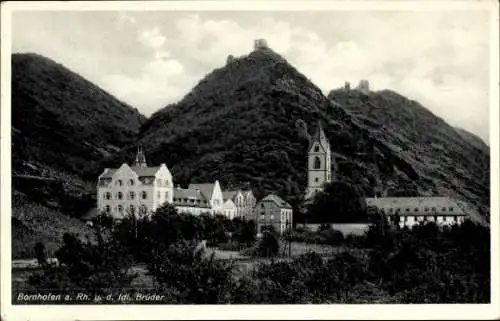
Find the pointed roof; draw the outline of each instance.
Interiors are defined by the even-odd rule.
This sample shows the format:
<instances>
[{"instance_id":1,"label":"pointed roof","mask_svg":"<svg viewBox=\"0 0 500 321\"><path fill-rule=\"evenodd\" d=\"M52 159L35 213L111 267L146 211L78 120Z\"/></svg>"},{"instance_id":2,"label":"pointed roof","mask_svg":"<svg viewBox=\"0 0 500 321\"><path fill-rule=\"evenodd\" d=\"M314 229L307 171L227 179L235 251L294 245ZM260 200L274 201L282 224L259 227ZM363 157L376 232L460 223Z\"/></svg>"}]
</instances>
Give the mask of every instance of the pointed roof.
<instances>
[{"instance_id":1,"label":"pointed roof","mask_svg":"<svg viewBox=\"0 0 500 321\"><path fill-rule=\"evenodd\" d=\"M322 126L321 121L318 121L318 126L317 126L315 134L311 137L311 144L310 148L311 148L313 143L318 142L319 142L322 147L326 152L330 149L330 145L328 140L325 134Z\"/></svg>"},{"instance_id":2,"label":"pointed roof","mask_svg":"<svg viewBox=\"0 0 500 321\"><path fill-rule=\"evenodd\" d=\"M263 200L262 198L262 202L265 201L271 201L275 203L277 205L282 208L286 208L290 209L292 208L291 205L278 196L274 194L268 194Z\"/></svg>"},{"instance_id":3,"label":"pointed roof","mask_svg":"<svg viewBox=\"0 0 500 321\"><path fill-rule=\"evenodd\" d=\"M133 167L147 167L147 164L145 156L141 145L139 145Z\"/></svg>"},{"instance_id":4,"label":"pointed roof","mask_svg":"<svg viewBox=\"0 0 500 321\"><path fill-rule=\"evenodd\" d=\"M210 199L212 198L212 195L215 188L215 184L217 183L213 182L215 183L197 183L189 184L188 189L198 190L203 194L205 198Z\"/></svg>"},{"instance_id":5,"label":"pointed roof","mask_svg":"<svg viewBox=\"0 0 500 321\"><path fill-rule=\"evenodd\" d=\"M230 191L222 191L222 193L224 201L228 200L232 200L236 195L238 192L238 190L232 190Z\"/></svg>"}]
</instances>

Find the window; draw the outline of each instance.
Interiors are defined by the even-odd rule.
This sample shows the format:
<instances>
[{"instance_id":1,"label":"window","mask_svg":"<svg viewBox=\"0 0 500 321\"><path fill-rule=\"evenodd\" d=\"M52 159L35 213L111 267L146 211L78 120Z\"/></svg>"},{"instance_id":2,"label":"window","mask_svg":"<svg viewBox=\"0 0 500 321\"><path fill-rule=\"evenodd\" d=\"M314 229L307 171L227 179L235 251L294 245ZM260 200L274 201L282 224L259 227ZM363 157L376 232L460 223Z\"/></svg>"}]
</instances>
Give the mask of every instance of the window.
<instances>
[{"instance_id":1,"label":"window","mask_svg":"<svg viewBox=\"0 0 500 321\"><path fill-rule=\"evenodd\" d=\"M118 192L117 194L117 198L118 200L122 200L123 198L123 193L122 192Z\"/></svg>"},{"instance_id":2,"label":"window","mask_svg":"<svg viewBox=\"0 0 500 321\"><path fill-rule=\"evenodd\" d=\"M317 155L314 159L314 163L313 168L316 169L320 169L321 167L321 161L319 157Z\"/></svg>"},{"instance_id":3,"label":"window","mask_svg":"<svg viewBox=\"0 0 500 321\"><path fill-rule=\"evenodd\" d=\"M427 207L425 207L425 212L428 212L429 210L429 208Z\"/></svg>"},{"instance_id":4,"label":"window","mask_svg":"<svg viewBox=\"0 0 500 321\"><path fill-rule=\"evenodd\" d=\"M130 213L130 214L135 215L135 206L131 204L129 207Z\"/></svg>"},{"instance_id":5,"label":"window","mask_svg":"<svg viewBox=\"0 0 500 321\"><path fill-rule=\"evenodd\" d=\"M452 212L453 212L454 208L453 210L453 207L449 207L449 211Z\"/></svg>"},{"instance_id":6,"label":"window","mask_svg":"<svg viewBox=\"0 0 500 321\"><path fill-rule=\"evenodd\" d=\"M400 208L396 208L395 212L398 213L400 212Z\"/></svg>"},{"instance_id":7,"label":"window","mask_svg":"<svg viewBox=\"0 0 500 321\"><path fill-rule=\"evenodd\" d=\"M406 208L406 212L410 212L410 208Z\"/></svg>"},{"instance_id":8,"label":"window","mask_svg":"<svg viewBox=\"0 0 500 321\"><path fill-rule=\"evenodd\" d=\"M319 182L319 178L316 177L315 180L315 182Z\"/></svg>"},{"instance_id":9,"label":"window","mask_svg":"<svg viewBox=\"0 0 500 321\"><path fill-rule=\"evenodd\" d=\"M105 195L105 199L110 200L111 198L111 193L110 192L106 192Z\"/></svg>"},{"instance_id":10,"label":"window","mask_svg":"<svg viewBox=\"0 0 500 321\"><path fill-rule=\"evenodd\" d=\"M116 183L117 186L123 186L123 181L121 180L117 180Z\"/></svg>"},{"instance_id":11,"label":"window","mask_svg":"<svg viewBox=\"0 0 500 321\"><path fill-rule=\"evenodd\" d=\"M419 212L419 208L414 208L415 213L416 212Z\"/></svg>"},{"instance_id":12,"label":"window","mask_svg":"<svg viewBox=\"0 0 500 321\"><path fill-rule=\"evenodd\" d=\"M122 214L123 214L123 206L122 205L118 205L117 208L119 213Z\"/></svg>"},{"instance_id":13,"label":"window","mask_svg":"<svg viewBox=\"0 0 500 321\"><path fill-rule=\"evenodd\" d=\"M443 207L442 210L444 212L446 212L446 207Z\"/></svg>"},{"instance_id":14,"label":"window","mask_svg":"<svg viewBox=\"0 0 500 321\"><path fill-rule=\"evenodd\" d=\"M435 212L436 210L436 208L434 207L432 207L432 211Z\"/></svg>"},{"instance_id":15,"label":"window","mask_svg":"<svg viewBox=\"0 0 500 321\"><path fill-rule=\"evenodd\" d=\"M105 207L105 211L106 213L110 213L111 212L111 208L110 205L106 205Z\"/></svg>"},{"instance_id":16,"label":"window","mask_svg":"<svg viewBox=\"0 0 500 321\"><path fill-rule=\"evenodd\" d=\"M128 183L130 185L128 186L133 186L134 184L134 180L132 179L130 179Z\"/></svg>"},{"instance_id":17,"label":"window","mask_svg":"<svg viewBox=\"0 0 500 321\"><path fill-rule=\"evenodd\" d=\"M134 200L135 198L135 192L131 191L129 193L129 198L130 200Z\"/></svg>"},{"instance_id":18,"label":"window","mask_svg":"<svg viewBox=\"0 0 500 321\"><path fill-rule=\"evenodd\" d=\"M330 181L330 173L327 173L327 181Z\"/></svg>"},{"instance_id":19,"label":"window","mask_svg":"<svg viewBox=\"0 0 500 321\"><path fill-rule=\"evenodd\" d=\"M139 209L139 214L142 215L146 215L148 210L148 209L146 205L141 205Z\"/></svg>"},{"instance_id":20,"label":"window","mask_svg":"<svg viewBox=\"0 0 500 321\"><path fill-rule=\"evenodd\" d=\"M262 202L261 204L261 208L264 208L264 204Z\"/></svg>"},{"instance_id":21,"label":"window","mask_svg":"<svg viewBox=\"0 0 500 321\"><path fill-rule=\"evenodd\" d=\"M167 190L165 193L165 200L168 200L169 198L169 193Z\"/></svg>"},{"instance_id":22,"label":"window","mask_svg":"<svg viewBox=\"0 0 500 321\"><path fill-rule=\"evenodd\" d=\"M319 147L320 146L316 145L314 147L314 152L319 152Z\"/></svg>"},{"instance_id":23,"label":"window","mask_svg":"<svg viewBox=\"0 0 500 321\"><path fill-rule=\"evenodd\" d=\"M142 191L141 195L142 199L147 199L147 192L146 191Z\"/></svg>"}]
</instances>

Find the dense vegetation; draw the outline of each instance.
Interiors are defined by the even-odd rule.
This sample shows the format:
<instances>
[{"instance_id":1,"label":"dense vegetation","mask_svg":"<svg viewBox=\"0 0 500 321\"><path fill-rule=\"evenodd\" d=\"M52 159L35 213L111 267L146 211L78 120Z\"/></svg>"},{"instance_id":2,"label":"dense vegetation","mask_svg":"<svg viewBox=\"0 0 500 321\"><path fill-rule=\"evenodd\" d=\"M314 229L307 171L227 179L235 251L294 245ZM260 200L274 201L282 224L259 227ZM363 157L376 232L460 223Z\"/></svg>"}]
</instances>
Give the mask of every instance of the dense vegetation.
<instances>
[{"instance_id":1,"label":"dense vegetation","mask_svg":"<svg viewBox=\"0 0 500 321\"><path fill-rule=\"evenodd\" d=\"M310 252L293 259L257 264L254 269L243 274L234 272L235 263L206 255L198 240L209 236L205 227L211 224L221 225L220 229L234 230L234 226L242 226L242 222L234 224L215 217L193 217L177 214L174 208L168 205L161 208L151 220L126 219L113 228L112 221L105 217L94 220L98 240L96 244L84 243L68 234L64 236L64 244L56 255L63 264L59 267L45 266L43 271L32 276L29 281L30 288L81 289L92 295L112 293L114 288L131 288L130 294L140 290L131 286L136 275L130 272L130 266L143 262L155 280L149 292L164 296L160 303L373 303L486 303L490 301L490 258L489 229L469 221L459 226L439 228L433 223L417 226L411 230L392 227L383 215L372 216L373 224L363 237L341 239L344 249L329 257ZM265 246L267 254L277 247L270 230L268 240L261 240L256 247ZM36 244L38 257L43 261L43 245ZM329 232L325 226L319 233ZM217 237L216 242L225 240Z\"/></svg>"},{"instance_id":2,"label":"dense vegetation","mask_svg":"<svg viewBox=\"0 0 500 321\"><path fill-rule=\"evenodd\" d=\"M317 87L279 55L269 49L253 51L246 56L229 60L226 65L211 72L180 101L155 112L142 127L138 143L143 145L152 164L167 163L177 184L185 185L193 181L211 181L218 179L224 187L230 188L250 184L258 198L271 192L280 195L296 209L302 209L306 183L306 158L310 135L316 130L317 122L321 121L331 145L334 170L338 179L350 183L367 196L386 191L393 195L456 195L479 206L486 216L489 202L489 154L476 148L458 134L455 130L422 106L390 91L372 92L365 96L356 91L335 90L326 98ZM112 167L134 158L135 144L108 158L88 172L95 177L104 167ZM404 187L403 193L397 190Z\"/></svg>"},{"instance_id":3,"label":"dense vegetation","mask_svg":"<svg viewBox=\"0 0 500 321\"><path fill-rule=\"evenodd\" d=\"M307 222L312 223L321 223L325 222L340 223L346 223L365 222L368 220L367 207L364 196L357 186L346 182L338 181L325 184L324 189L316 194L307 211Z\"/></svg>"},{"instance_id":4,"label":"dense vegetation","mask_svg":"<svg viewBox=\"0 0 500 321\"><path fill-rule=\"evenodd\" d=\"M79 174L91 163L115 152L126 145L135 141L141 125L146 119L139 112L63 66L45 57L34 54L12 54L12 156L14 172L23 172L23 162L37 162L57 169Z\"/></svg>"}]
</instances>

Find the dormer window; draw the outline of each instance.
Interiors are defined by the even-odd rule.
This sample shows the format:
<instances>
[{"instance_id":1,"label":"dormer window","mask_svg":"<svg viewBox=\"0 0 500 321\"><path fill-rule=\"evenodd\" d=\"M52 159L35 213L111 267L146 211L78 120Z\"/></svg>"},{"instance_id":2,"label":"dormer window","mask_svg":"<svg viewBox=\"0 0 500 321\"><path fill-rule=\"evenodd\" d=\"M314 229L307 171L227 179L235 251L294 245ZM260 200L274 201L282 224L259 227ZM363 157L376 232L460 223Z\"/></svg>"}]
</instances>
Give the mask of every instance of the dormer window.
<instances>
[{"instance_id":1,"label":"dormer window","mask_svg":"<svg viewBox=\"0 0 500 321\"><path fill-rule=\"evenodd\" d=\"M128 185L131 186L133 186L135 182L133 181L135 180L131 179L128 181Z\"/></svg>"},{"instance_id":2,"label":"dormer window","mask_svg":"<svg viewBox=\"0 0 500 321\"><path fill-rule=\"evenodd\" d=\"M316 145L314 147L314 152L319 152L319 147L320 146Z\"/></svg>"},{"instance_id":3,"label":"dormer window","mask_svg":"<svg viewBox=\"0 0 500 321\"><path fill-rule=\"evenodd\" d=\"M121 180L117 180L116 183L117 186L123 186L123 181Z\"/></svg>"}]
</instances>

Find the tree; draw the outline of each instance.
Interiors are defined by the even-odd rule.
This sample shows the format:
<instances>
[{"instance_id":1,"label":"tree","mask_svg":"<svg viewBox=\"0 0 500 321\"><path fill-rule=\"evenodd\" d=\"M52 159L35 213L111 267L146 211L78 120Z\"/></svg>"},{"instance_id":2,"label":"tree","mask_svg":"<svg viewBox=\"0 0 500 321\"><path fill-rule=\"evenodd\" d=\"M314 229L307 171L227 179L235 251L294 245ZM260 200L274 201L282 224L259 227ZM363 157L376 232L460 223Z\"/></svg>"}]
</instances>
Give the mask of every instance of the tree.
<instances>
[{"instance_id":1,"label":"tree","mask_svg":"<svg viewBox=\"0 0 500 321\"><path fill-rule=\"evenodd\" d=\"M310 222L333 222L337 223L360 222L367 220L367 207L362 192L355 185L345 182L334 182L325 184L324 190L318 193L315 197L313 201L309 206L308 211L308 215L311 219Z\"/></svg>"},{"instance_id":2,"label":"tree","mask_svg":"<svg viewBox=\"0 0 500 321\"><path fill-rule=\"evenodd\" d=\"M34 249L37 260L40 266L45 267L47 264L47 259L45 249L45 245L41 242L37 242L35 245Z\"/></svg>"},{"instance_id":3,"label":"tree","mask_svg":"<svg viewBox=\"0 0 500 321\"><path fill-rule=\"evenodd\" d=\"M258 245L257 250L257 254L258 256L269 257L273 257L278 255L280 248L279 240L275 232L274 232L270 230L264 230L263 232L263 236Z\"/></svg>"}]
</instances>

